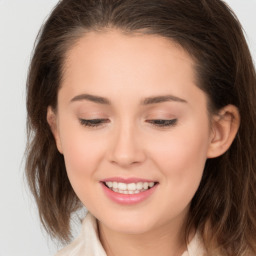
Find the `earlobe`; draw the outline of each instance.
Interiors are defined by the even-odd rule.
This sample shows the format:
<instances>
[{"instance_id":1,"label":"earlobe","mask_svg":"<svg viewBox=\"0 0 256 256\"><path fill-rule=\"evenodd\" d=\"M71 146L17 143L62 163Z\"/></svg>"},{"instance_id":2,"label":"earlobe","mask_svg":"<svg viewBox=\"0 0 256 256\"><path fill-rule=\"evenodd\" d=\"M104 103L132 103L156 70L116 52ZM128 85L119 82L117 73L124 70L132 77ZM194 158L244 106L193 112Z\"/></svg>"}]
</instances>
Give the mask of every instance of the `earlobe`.
<instances>
[{"instance_id":1,"label":"earlobe","mask_svg":"<svg viewBox=\"0 0 256 256\"><path fill-rule=\"evenodd\" d=\"M49 107L48 105L47 112L47 121L49 125L53 135L55 139L56 145L57 147L59 152L62 153L62 148L59 134L57 122L57 118L56 114L50 105Z\"/></svg>"},{"instance_id":2,"label":"earlobe","mask_svg":"<svg viewBox=\"0 0 256 256\"><path fill-rule=\"evenodd\" d=\"M238 109L233 105L227 105L219 111L219 113L213 117L212 122L212 130L208 152L207 157L210 158L214 158L219 156L225 153L231 145L236 135L239 128L240 122L240 115Z\"/></svg>"}]
</instances>

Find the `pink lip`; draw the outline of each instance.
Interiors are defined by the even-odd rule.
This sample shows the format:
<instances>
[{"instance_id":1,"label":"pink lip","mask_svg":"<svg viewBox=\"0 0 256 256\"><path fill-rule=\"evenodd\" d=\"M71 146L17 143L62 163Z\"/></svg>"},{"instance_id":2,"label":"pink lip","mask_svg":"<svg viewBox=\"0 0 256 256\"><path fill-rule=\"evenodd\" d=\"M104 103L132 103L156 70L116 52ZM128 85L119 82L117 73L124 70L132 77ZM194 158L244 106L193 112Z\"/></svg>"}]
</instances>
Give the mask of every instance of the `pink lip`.
<instances>
[{"instance_id":1,"label":"pink lip","mask_svg":"<svg viewBox=\"0 0 256 256\"><path fill-rule=\"evenodd\" d=\"M105 182L109 182L109 181L113 182L116 181L114 182L130 183L146 182L150 183L148 182L156 182L152 180L143 179L139 178L128 178L114 177L110 177L112 178L108 178L100 181Z\"/></svg>"},{"instance_id":2,"label":"pink lip","mask_svg":"<svg viewBox=\"0 0 256 256\"><path fill-rule=\"evenodd\" d=\"M105 186L103 182L101 182L102 187L105 194L108 198L115 202L119 204L126 205L130 205L137 204L145 200L151 196L155 191L158 186L158 182L156 185L149 189L145 191L141 192L137 194L123 194L116 192L113 191L106 186ZM112 178L111 180L113 180Z\"/></svg>"}]
</instances>

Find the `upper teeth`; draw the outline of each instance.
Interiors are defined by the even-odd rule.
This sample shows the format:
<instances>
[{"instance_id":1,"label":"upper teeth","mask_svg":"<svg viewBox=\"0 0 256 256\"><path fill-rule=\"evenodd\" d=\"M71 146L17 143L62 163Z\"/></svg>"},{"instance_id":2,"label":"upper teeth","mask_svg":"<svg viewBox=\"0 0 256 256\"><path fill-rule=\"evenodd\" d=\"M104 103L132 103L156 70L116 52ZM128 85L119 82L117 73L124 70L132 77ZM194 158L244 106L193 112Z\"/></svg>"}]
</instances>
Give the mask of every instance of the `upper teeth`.
<instances>
[{"instance_id":1,"label":"upper teeth","mask_svg":"<svg viewBox=\"0 0 256 256\"><path fill-rule=\"evenodd\" d=\"M146 182L130 183L114 182L108 181L110 182L106 182L106 184L109 188L116 189L123 191L127 191L125 190L131 191L135 191L146 190L154 186L154 182Z\"/></svg>"}]
</instances>

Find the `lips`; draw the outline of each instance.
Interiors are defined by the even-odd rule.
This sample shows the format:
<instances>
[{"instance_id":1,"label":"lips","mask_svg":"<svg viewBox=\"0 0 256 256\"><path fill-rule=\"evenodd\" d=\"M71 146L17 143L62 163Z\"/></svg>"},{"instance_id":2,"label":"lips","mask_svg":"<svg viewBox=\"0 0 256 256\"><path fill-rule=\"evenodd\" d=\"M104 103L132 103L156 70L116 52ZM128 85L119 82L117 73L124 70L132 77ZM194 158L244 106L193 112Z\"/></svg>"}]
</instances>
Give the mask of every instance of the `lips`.
<instances>
[{"instance_id":1,"label":"lips","mask_svg":"<svg viewBox=\"0 0 256 256\"><path fill-rule=\"evenodd\" d=\"M126 183L113 181L109 181L104 183L108 188L115 192L123 194L137 194L145 191L153 187L156 183L154 182L144 182L130 183Z\"/></svg>"},{"instance_id":2,"label":"lips","mask_svg":"<svg viewBox=\"0 0 256 256\"><path fill-rule=\"evenodd\" d=\"M103 190L108 198L109 198L115 202L121 204L135 204L141 202L145 200L152 194L153 194L157 187L159 183L154 181L139 179L133 179L112 178L101 181L102 186Z\"/></svg>"}]
</instances>

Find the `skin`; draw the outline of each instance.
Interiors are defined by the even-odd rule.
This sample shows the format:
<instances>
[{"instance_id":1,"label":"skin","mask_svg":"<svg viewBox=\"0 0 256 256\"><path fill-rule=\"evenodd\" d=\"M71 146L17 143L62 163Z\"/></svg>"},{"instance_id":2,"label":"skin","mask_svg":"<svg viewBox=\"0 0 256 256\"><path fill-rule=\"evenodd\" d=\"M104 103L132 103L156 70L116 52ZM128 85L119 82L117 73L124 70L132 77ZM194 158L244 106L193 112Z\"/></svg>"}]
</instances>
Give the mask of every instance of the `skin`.
<instances>
[{"instance_id":1,"label":"skin","mask_svg":"<svg viewBox=\"0 0 256 256\"><path fill-rule=\"evenodd\" d=\"M167 39L153 35L126 35L119 31L112 30L103 32L90 32L85 35L67 52L62 84L58 94L57 111L49 107L47 118L55 137L58 149L64 156L68 176L76 194L89 211L98 219L100 239L108 255L169 255L181 255L186 248L184 240L184 229L190 203L199 185L207 158L219 156L225 152L232 142L239 126L239 114L234 106L227 106L214 116L207 113L207 96L198 86L192 58L178 45ZM100 181L112 177L153 179L159 183L153 194L144 201L134 205L121 205L109 199L103 191ZM89 127L82 124L80 119L104 119L103 123L95 127ZM144 104L145 98L170 95L170 99L156 103ZM108 104L97 103L83 97L84 93L107 99ZM162 127L153 120L175 120L175 125Z\"/></svg>"}]
</instances>

